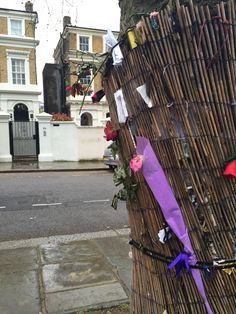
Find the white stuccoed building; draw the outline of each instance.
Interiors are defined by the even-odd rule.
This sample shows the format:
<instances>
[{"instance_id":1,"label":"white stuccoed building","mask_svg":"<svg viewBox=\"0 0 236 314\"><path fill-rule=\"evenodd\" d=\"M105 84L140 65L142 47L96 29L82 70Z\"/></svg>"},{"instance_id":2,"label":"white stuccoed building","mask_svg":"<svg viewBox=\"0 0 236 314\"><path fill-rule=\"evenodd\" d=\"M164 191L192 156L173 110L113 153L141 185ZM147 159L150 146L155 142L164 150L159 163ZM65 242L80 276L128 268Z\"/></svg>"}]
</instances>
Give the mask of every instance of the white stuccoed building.
<instances>
[{"instance_id":1,"label":"white stuccoed building","mask_svg":"<svg viewBox=\"0 0 236 314\"><path fill-rule=\"evenodd\" d=\"M37 82L36 65L36 48L39 43L39 41L35 39L35 28L38 21L37 12L33 12L33 4L28 0L25 5L25 11L0 8L0 110L7 112L14 121L26 121L34 119L39 112L39 102L38 97L41 93L38 88Z\"/></svg>"}]
</instances>

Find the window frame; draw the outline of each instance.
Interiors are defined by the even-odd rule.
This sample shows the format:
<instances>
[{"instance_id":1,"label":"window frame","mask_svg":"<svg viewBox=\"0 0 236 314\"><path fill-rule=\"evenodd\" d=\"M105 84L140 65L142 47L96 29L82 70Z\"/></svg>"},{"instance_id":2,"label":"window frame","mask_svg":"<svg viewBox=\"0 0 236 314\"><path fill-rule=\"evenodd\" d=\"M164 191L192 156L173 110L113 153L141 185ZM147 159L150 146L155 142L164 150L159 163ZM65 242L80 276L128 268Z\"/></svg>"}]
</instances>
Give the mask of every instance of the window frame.
<instances>
[{"instance_id":1,"label":"window frame","mask_svg":"<svg viewBox=\"0 0 236 314\"><path fill-rule=\"evenodd\" d=\"M25 25L25 21L24 19L16 18L9 18L8 21L8 26L9 32L8 30L9 35L17 37L21 37L25 36L24 31ZM21 22L21 33L19 34L13 34L12 31L12 21L17 21Z\"/></svg>"},{"instance_id":2,"label":"window frame","mask_svg":"<svg viewBox=\"0 0 236 314\"><path fill-rule=\"evenodd\" d=\"M90 51L89 47L90 49L89 41L89 37L87 36L81 36L80 34L79 39L79 50L84 52L88 52ZM82 50L81 47L83 44L84 46L87 45L88 47L88 49L86 50ZM81 39L86 39L87 41L87 43L81 43Z\"/></svg>"},{"instance_id":3,"label":"window frame","mask_svg":"<svg viewBox=\"0 0 236 314\"><path fill-rule=\"evenodd\" d=\"M11 58L11 68L12 84L15 85L26 85L26 67L25 60L21 58ZM13 72L13 62L15 62L15 66L14 64L15 69ZM18 68L19 66L20 70L18 71L17 67ZM15 83L14 81L15 79ZM19 83L20 82L22 83Z\"/></svg>"},{"instance_id":4,"label":"window frame","mask_svg":"<svg viewBox=\"0 0 236 314\"><path fill-rule=\"evenodd\" d=\"M8 83L14 86L26 86L30 84L29 62L29 52L24 51L8 50L7 51L8 72ZM24 61L25 79L25 84L18 84L13 83L13 75L12 60L16 59L14 60L20 60Z\"/></svg>"},{"instance_id":5,"label":"window frame","mask_svg":"<svg viewBox=\"0 0 236 314\"><path fill-rule=\"evenodd\" d=\"M92 36L86 33L81 33L77 34L77 50L81 51L82 52L92 52L93 47L92 46ZM84 37L88 38L88 51L81 50L80 47L80 38L81 38Z\"/></svg>"}]
</instances>

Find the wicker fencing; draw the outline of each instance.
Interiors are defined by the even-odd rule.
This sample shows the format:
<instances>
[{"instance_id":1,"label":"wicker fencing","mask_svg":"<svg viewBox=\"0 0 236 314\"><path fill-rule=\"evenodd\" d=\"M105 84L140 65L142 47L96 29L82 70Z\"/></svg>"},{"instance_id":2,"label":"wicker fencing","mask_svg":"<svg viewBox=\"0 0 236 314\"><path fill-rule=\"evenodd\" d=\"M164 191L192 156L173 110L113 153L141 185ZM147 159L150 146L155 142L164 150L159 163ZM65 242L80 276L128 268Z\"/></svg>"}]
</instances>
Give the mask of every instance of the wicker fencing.
<instances>
[{"instance_id":1,"label":"wicker fencing","mask_svg":"<svg viewBox=\"0 0 236 314\"><path fill-rule=\"evenodd\" d=\"M120 45L124 58L120 66L107 68L104 74L104 86L110 109L111 120L115 129L119 130L119 140L121 159L125 162L131 159L136 150L135 136L142 136L148 138L169 182L183 215L195 254L198 260L207 298L213 313L232 314L236 313L236 274L235 270L236 238L236 188L235 179L223 176L225 162L236 150L236 14L234 0L224 3L220 3L213 12L208 6L195 6L190 2L188 6L181 6L177 0L175 11L167 7L155 15L155 20L143 15L141 29L131 29L133 35L136 39L135 45L130 44L127 33ZM206 313L205 305L190 272L185 271L178 277L172 269L167 275L168 264L183 250L183 246L174 233L163 245L158 238L158 232L166 226L162 211L140 171L132 175L139 186L134 200L127 199L127 206L131 231L133 259L133 276L131 301L133 313L145 314L158 313ZM128 112L127 123L119 123L114 93L122 89ZM153 105L150 109L135 88L146 83L147 93ZM227 262L220 265L222 259Z\"/></svg>"}]
</instances>

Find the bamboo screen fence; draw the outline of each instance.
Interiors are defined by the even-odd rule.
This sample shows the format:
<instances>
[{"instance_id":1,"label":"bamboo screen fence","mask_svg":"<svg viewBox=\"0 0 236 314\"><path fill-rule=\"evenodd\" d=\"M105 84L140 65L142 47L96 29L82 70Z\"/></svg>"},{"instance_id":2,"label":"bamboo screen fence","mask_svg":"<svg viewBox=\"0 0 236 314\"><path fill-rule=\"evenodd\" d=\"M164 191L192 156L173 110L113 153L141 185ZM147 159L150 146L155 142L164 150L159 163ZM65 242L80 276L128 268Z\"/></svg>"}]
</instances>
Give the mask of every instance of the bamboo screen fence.
<instances>
[{"instance_id":1,"label":"bamboo screen fence","mask_svg":"<svg viewBox=\"0 0 236 314\"><path fill-rule=\"evenodd\" d=\"M104 87L109 105L111 120L115 129L119 130L119 142L122 161L130 160L135 152L135 136L143 136L148 138L170 184L182 212L197 259L202 262L223 259L235 261L236 243L236 180L223 176L224 161L236 151L236 134L235 130L236 114L236 14L234 0L224 3L220 3L213 12L208 6L195 6L190 1L188 6L181 6L177 0L174 12L168 7L158 13L154 26L149 16L142 16L142 30L133 29L137 44L133 50L126 37L120 44L124 59L119 67L111 67L104 72ZM184 271L181 276L176 276L174 270L167 274L168 263L166 257L175 257L183 250L183 246L174 234L164 245L158 239L158 233L165 225L165 220L159 206L140 172L136 172L133 176L138 184L136 199L127 201L127 206L131 231L131 237L137 245L132 247L133 259L133 273L131 303L131 309L133 313L147 314L152 313L206 313L206 309L190 272ZM236 313L236 276L234 264L229 268L201 269L206 295L213 313L223 313L232 314ZM125 124L119 124L114 93L122 88L129 116ZM135 88L146 83L147 92L154 105L149 109ZM145 249L162 254L164 258L155 258L144 253Z\"/></svg>"}]
</instances>

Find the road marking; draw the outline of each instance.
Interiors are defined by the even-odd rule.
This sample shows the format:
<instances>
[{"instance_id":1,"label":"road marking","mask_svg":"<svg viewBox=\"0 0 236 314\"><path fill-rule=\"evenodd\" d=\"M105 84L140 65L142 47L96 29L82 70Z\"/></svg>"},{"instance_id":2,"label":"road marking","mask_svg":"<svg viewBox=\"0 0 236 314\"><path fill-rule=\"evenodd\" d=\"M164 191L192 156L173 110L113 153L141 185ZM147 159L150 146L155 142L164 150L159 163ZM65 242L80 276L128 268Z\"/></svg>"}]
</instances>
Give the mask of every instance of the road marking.
<instances>
[{"instance_id":1,"label":"road marking","mask_svg":"<svg viewBox=\"0 0 236 314\"><path fill-rule=\"evenodd\" d=\"M63 204L61 203L49 203L47 204L32 204L32 207L49 206L54 206Z\"/></svg>"},{"instance_id":2,"label":"road marking","mask_svg":"<svg viewBox=\"0 0 236 314\"><path fill-rule=\"evenodd\" d=\"M5 209L7 207L5 206L0 206L0 209Z\"/></svg>"},{"instance_id":3,"label":"road marking","mask_svg":"<svg viewBox=\"0 0 236 314\"><path fill-rule=\"evenodd\" d=\"M82 201L85 203L91 203L102 202L106 202L111 201L109 199L105 199L103 200L92 200Z\"/></svg>"}]
</instances>

